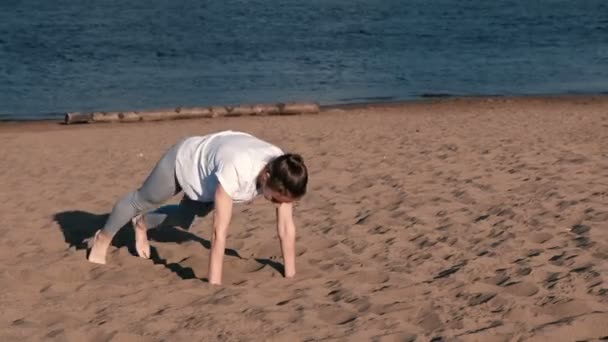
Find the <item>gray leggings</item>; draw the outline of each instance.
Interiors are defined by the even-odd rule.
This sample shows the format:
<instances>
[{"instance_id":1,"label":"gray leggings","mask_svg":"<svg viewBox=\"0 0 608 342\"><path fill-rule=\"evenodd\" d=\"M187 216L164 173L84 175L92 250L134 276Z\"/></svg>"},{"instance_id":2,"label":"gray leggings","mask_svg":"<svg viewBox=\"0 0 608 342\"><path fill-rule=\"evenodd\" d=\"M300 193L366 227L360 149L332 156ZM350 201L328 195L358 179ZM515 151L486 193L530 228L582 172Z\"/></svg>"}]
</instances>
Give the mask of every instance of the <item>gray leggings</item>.
<instances>
[{"instance_id":1,"label":"gray leggings","mask_svg":"<svg viewBox=\"0 0 608 342\"><path fill-rule=\"evenodd\" d=\"M206 216L213 208L213 203L203 203L191 200L185 194L178 205L160 206L181 191L181 187L178 182L175 175L175 169L177 152L183 140L173 146L163 155L147 178L139 189L129 193L117 201L102 231L107 237L112 237L126 224L134 217L142 213L145 225L149 229L161 226L178 226L188 230L196 216Z\"/></svg>"}]
</instances>

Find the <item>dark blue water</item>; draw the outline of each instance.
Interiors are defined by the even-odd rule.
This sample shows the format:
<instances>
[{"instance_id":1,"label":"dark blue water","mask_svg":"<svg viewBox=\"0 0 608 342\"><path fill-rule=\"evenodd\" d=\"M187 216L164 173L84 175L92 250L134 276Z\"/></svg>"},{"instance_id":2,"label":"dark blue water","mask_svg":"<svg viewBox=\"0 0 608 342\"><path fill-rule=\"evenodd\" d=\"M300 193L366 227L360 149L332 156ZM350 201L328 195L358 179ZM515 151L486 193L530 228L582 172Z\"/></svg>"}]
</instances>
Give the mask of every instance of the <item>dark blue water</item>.
<instances>
[{"instance_id":1,"label":"dark blue water","mask_svg":"<svg viewBox=\"0 0 608 342\"><path fill-rule=\"evenodd\" d=\"M413 99L425 94L488 95L599 93L608 91L608 0L487 1L361 0L241 0L215 1L193 0L100 1L82 0L0 0L0 116L21 119L47 117L68 111L121 110L179 106L291 101L316 101L324 105L367 101Z\"/></svg>"}]
</instances>

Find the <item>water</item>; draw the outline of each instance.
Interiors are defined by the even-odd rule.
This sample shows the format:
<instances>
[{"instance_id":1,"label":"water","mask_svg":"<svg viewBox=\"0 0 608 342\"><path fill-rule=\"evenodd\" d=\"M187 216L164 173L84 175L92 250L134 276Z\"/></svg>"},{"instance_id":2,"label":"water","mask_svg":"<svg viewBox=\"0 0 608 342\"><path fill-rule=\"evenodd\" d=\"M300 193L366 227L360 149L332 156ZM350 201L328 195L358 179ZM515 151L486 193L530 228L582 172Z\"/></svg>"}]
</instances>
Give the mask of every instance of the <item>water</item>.
<instances>
[{"instance_id":1,"label":"water","mask_svg":"<svg viewBox=\"0 0 608 342\"><path fill-rule=\"evenodd\" d=\"M70 111L121 110L182 106L291 101L315 101L326 104L412 99L427 94L474 95L523 95L579 93L602 93L608 91L608 2L603 0L488 1L307 0L237 0L215 1L191 0L102 1L80 0L1 0L0 5L0 117L7 119L49 118Z\"/></svg>"}]
</instances>

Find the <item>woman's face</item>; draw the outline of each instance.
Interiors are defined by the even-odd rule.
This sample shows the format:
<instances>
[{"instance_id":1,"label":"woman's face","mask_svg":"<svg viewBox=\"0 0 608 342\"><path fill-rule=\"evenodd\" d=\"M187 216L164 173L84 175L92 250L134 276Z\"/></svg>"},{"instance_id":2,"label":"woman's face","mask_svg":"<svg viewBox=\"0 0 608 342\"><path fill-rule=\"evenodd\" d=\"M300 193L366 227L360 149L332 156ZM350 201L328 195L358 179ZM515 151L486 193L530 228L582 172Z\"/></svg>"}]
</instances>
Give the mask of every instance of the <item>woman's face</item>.
<instances>
[{"instance_id":1,"label":"woman's face","mask_svg":"<svg viewBox=\"0 0 608 342\"><path fill-rule=\"evenodd\" d=\"M282 194L272 189L266 184L263 187L263 194L264 198L276 204L286 203L290 203L294 201L291 197Z\"/></svg>"}]
</instances>

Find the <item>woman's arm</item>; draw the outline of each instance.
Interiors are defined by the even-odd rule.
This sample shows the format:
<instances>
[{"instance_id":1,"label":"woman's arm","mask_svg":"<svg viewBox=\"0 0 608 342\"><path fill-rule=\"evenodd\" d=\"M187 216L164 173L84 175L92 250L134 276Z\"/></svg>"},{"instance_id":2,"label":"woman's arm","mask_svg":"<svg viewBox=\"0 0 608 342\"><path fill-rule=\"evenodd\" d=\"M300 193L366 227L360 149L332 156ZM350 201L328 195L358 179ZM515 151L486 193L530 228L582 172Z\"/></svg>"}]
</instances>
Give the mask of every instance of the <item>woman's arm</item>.
<instances>
[{"instance_id":1,"label":"woman's arm","mask_svg":"<svg viewBox=\"0 0 608 342\"><path fill-rule=\"evenodd\" d=\"M213 233L211 244L209 263L209 272L208 279L210 284L215 285L221 285L223 259L225 247L227 231L231 219L232 211L232 200L228 194L226 193L221 184L218 184L215 194L214 202Z\"/></svg>"},{"instance_id":2,"label":"woman's arm","mask_svg":"<svg viewBox=\"0 0 608 342\"><path fill-rule=\"evenodd\" d=\"M283 255L284 267L284 275L289 278L295 276L296 271L295 266L295 244L296 228L293 219L293 207L292 203L280 203L276 210L277 222L277 232L280 240L281 250Z\"/></svg>"}]
</instances>

